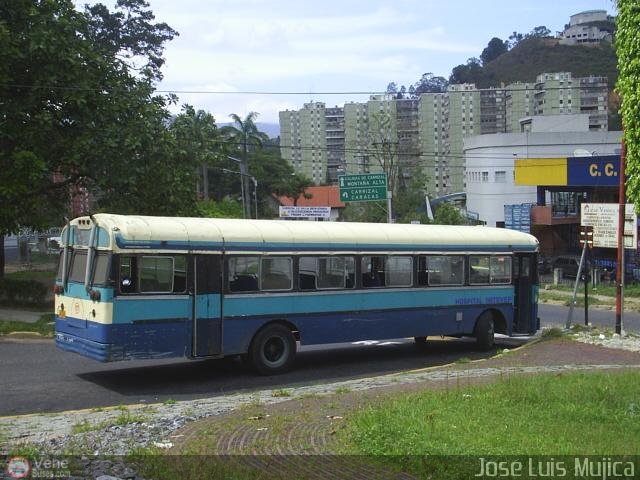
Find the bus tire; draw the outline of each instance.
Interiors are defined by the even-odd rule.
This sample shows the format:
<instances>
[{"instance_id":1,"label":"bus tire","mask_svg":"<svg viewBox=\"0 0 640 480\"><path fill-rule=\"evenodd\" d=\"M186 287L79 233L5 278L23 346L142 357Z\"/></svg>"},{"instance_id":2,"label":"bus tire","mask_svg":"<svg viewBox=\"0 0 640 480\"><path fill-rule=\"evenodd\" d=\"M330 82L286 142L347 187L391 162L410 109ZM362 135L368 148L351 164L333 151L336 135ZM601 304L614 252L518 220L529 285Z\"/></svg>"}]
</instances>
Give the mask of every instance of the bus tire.
<instances>
[{"instance_id":1,"label":"bus tire","mask_svg":"<svg viewBox=\"0 0 640 480\"><path fill-rule=\"evenodd\" d=\"M477 319L474 332L477 348L482 351L487 351L494 347L495 339L495 333L493 317L490 312L485 312Z\"/></svg>"},{"instance_id":2,"label":"bus tire","mask_svg":"<svg viewBox=\"0 0 640 480\"><path fill-rule=\"evenodd\" d=\"M426 346L428 342L428 337L426 336L417 336L415 337L414 338L414 343L416 347L421 348Z\"/></svg>"},{"instance_id":3,"label":"bus tire","mask_svg":"<svg viewBox=\"0 0 640 480\"><path fill-rule=\"evenodd\" d=\"M274 375L283 373L291 369L294 361L296 350L296 344L295 339L290 329L283 325L279 324L271 324L260 330L254 337L249 348L249 359L255 371L262 375Z\"/></svg>"}]
</instances>

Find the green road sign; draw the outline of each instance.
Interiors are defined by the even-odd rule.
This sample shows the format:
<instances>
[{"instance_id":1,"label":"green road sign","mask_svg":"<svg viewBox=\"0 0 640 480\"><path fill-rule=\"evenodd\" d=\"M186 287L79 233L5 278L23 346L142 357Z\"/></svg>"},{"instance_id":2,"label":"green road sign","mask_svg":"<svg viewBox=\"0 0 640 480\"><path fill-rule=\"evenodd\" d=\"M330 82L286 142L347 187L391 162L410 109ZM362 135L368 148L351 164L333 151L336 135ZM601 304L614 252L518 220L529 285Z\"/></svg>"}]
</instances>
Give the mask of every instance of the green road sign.
<instances>
[{"instance_id":1,"label":"green road sign","mask_svg":"<svg viewBox=\"0 0 640 480\"><path fill-rule=\"evenodd\" d=\"M340 201L345 202L378 201L387 199L387 177L385 173L375 173L373 174L345 175L339 177Z\"/></svg>"}]
</instances>

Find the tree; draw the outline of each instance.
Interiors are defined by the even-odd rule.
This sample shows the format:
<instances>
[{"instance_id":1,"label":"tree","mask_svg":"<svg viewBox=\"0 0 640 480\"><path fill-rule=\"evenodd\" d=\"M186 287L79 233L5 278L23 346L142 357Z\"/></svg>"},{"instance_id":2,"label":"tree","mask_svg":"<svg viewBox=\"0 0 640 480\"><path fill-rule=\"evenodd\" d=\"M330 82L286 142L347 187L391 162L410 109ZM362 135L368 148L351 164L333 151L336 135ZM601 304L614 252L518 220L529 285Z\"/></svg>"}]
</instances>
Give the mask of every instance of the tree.
<instances>
[{"instance_id":1,"label":"tree","mask_svg":"<svg viewBox=\"0 0 640 480\"><path fill-rule=\"evenodd\" d=\"M203 110L195 111L194 106L184 105L181 113L175 118L170 127L177 140L178 148L188 164L198 165L199 175L196 190L203 200L209 200L209 167L219 160L222 154L221 138L216 125L213 115Z\"/></svg>"},{"instance_id":2,"label":"tree","mask_svg":"<svg viewBox=\"0 0 640 480\"><path fill-rule=\"evenodd\" d=\"M618 56L619 77L616 85L616 89L621 98L621 107L620 111L624 128L624 139L626 146L626 176L627 196L636 204L636 208L640 208L640 89L639 85L640 73L640 45L637 39L638 24L640 26L640 12L635 0L617 0L617 7L618 11L615 44Z\"/></svg>"},{"instance_id":3,"label":"tree","mask_svg":"<svg viewBox=\"0 0 640 480\"><path fill-rule=\"evenodd\" d=\"M493 37L489 42L487 46L481 54L480 58L483 65L485 65L494 60L504 53L508 52L508 44L504 41L497 37Z\"/></svg>"},{"instance_id":4,"label":"tree","mask_svg":"<svg viewBox=\"0 0 640 480\"><path fill-rule=\"evenodd\" d=\"M551 32L546 26L537 26L528 33L525 37L525 39L534 38L542 38L550 36Z\"/></svg>"},{"instance_id":5,"label":"tree","mask_svg":"<svg viewBox=\"0 0 640 480\"><path fill-rule=\"evenodd\" d=\"M518 45L524 38L524 35L515 31L508 37L508 48L511 49Z\"/></svg>"},{"instance_id":6,"label":"tree","mask_svg":"<svg viewBox=\"0 0 640 480\"><path fill-rule=\"evenodd\" d=\"M465 223L464 218L458 209L453 205L451 203L443 202L435 210L433 224L450 225L460 225Z\"/></svg>"},{"instance_id":7,"label":"tree","mask_svg":"<svg viewBox=\"0 0 640 480\"><path fill-rule=\"evenodd\" d=\"M256 112L251 112L243 119L236 114L229 115L235 125L223 127L221 131L226 137L228 141L234 143L237 148L241 153L241 158L239 163L240 169L243 179L243 202L245 206L245 218L251 218L251 208L250 183L248 167L248 155L252 147L261 147L265 141L269 140L268 136L264 133L259 131L255 123L259 114Z\"/></svg>"},{"instance_id":8,"label":"tree","mask_svg":"<svg viewBox=\"0 0 640 480\"><path fill-rule=\"evenodd\" d=\"M424 224L430 223L426 211L426 205L425 201L426 191L425 186L429 178L418 169L414 169L408 182L405 182L399 186L397 196L394 202L394 207L396 214L396 222L401 223L409 223L412 221L417 220Z\"/></svg>"},{"instance_id":9,"label":"tree","mask_svg":"<svg viewBox=\"0 0 640 480\"><path fill-rule=\"evenodd\" d=\"M468 59L466 64L457 66L453 68L452 73L449 79L449 83L453 84L472 83L478 85L483 83L484 73L480 60L477 58L473 57Z\"/></svg>"},{"instance_id":10,"label":"tree","mask_svg":"<svg viewBox=\"0 0 640 480\"><path fill-rule=\"evenodd\" d=\"M171 99L155 96L153 84L160 76L163 43L177 34L165 24L153 24L153 16L143 0L118 0L114 14L99 4L78 13L70 0L50 0L46 1L17 0L0 4L0 101L0 164L3 174L0 184L0 237L23 228L41 229L62 222L72 193L80 188L91 192L102 206L124 205L146 211L184 210L188 206L181 203L185 197L180 175L172 175L173 143L164 126L168 114L165 106ZM159 186L168 189L162 198L147 185L151 181L157 181ZM4 263L4 249L0 249L0 268Z\"/></svg>"},{"instance_id":11,"label":"tree","mask_svg":"<svg viewBox=\"0 0 640 480\"><path fill-rule=\"evenodd\" d=\"M413 87L415 96L418 96L423 93L441 93L446 92L448 84L447 80L445 78L438 76L434 76L434 74L430 72L423 74L419 81L414 84ZM411 94L411 88L410 91Z\"/></svg>"}]
</instances>

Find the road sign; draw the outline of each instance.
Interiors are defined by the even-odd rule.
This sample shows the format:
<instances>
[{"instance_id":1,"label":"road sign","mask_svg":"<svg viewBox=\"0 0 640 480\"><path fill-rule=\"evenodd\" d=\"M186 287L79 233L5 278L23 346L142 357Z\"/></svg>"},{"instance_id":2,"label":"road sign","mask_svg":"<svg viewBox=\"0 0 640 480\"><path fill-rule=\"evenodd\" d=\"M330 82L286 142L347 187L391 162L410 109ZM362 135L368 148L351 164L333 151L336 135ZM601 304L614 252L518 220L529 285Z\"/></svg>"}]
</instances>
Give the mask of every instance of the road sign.
<instances>
[{"instance_id":1,"label":"road sign","mask_svg":"<svg viewBox=\"0 0 640 480\"><path fill-rule=\"evenodd\" d=\"M618 204L610 203L583 203L581 206L581 225L593 227L593 246L599 248L617 248L618 220ZM637 249L637 217L634 204L626 204L625 209L624 242L625 248L633 249Z\"/></svg>"},{"instance_id":2,"label":"road sign","mask_svg":"<svg viewBox=\"0 0 640 480\"><path fill-rule=\"evenodd\" d=\"M384 173L375 173L373 174L345 175L339 177L340 201L345 202L374 201L387 200L387 175Z\"/></svg>"},{"instance_id":3,"label":"road sign","mask_svg":"<svg viewBox=\"0 0 640 480\"><path fill-rule=\"evenodd\" d=\"M331 207L326 206L310 207L286 206L279 206L279 216L286 218L330 218Z\"/></svg>"}]
</instances>

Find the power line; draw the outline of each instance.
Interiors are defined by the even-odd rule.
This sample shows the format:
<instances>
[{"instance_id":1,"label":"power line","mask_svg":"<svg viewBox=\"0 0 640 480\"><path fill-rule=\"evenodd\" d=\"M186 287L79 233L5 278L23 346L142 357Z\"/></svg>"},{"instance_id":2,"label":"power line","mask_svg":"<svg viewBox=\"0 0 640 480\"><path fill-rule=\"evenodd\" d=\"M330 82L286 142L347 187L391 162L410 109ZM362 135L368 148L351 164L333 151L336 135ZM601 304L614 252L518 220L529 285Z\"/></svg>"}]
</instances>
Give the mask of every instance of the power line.
<instances>
[{"instance_id":1,"label":"power line","mask_svg":"<svg viewBox=\"0 0 640 480\"><path fill-rule=\"evenodd\" d=\"M396 95L392 92L370 90L356 91L320 91L316 92L308 91L271 91L253 90L233 91L209 90L153 89L153 93L178 94L200 94L223 95L272 95L276 96L291 95L302 95L306 96L327 95ZM511 85L531 84L532 88L524 88L518 87L514 88L502 87L476 88L472 90L449 90L442 92L425 92L418 95L437 95L468 94L486 92L522 92L541 93L546 91L559 90L601 90L605 86L597 85L584 85L576 84L554 87L545 87L538 90L534 87L538 82L516 82ZM122 91L130 91L125 89L112 89L108 90L103 87L87 87L68 85L41 84L39 85L0 83L0 88L27 89L38 89L80 91L93 91L105 93L116 93ZM392 98L391 100L418 100L418 98L406 98L400 99Z\"/></svg>"}]
</instances>

